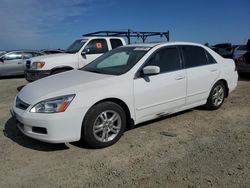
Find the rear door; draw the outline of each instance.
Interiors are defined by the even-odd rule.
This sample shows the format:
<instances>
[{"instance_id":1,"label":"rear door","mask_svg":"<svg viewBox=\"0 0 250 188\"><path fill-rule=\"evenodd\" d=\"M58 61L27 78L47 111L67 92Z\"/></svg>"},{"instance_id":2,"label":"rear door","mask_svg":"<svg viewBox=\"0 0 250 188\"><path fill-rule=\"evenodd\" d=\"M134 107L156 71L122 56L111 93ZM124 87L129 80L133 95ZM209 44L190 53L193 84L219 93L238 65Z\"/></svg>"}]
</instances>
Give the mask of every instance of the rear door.
<instances>
[{"instance_id":1,"label":"rear door","mask_svg":"<svg viewBox=\"0 0 250 188\"><path fill-rule=\"evenodd\" d=\"M14 75L23 74L23 57L22 52L10 52L12 53L5 54L3 57L3 62L0 62L0 74L3 75Z\"/></svg>"},{"instance_id":2,"label":"rear door","mask_svg":"<svg viewBox=\"0 0 250 188\"><path fill-rule=\"evenodd\" d=\"M213 84L219 75L219 70L218 65L211 55L203 48L198 46L185 45L187 46L182 46L182 50L184 58L185 66L187 73L187 94L186 105L188 105L202 102L206 101L208 96L210 92L210 90Z\"/></svg>"},{"instance_id":3,"label":"rear door","mask_svg":"<svg viewBox=\"0 0 250 188\"><path fill-rule=\"evenodd\" d=\"M134 80L134 96L136 116L136 121L141 122L147 120L170 113L177 109L182 107L185 105L186 91L186 72L182 67L181 60L178 48L174 47L164 47L156 52L150 57L148 62L143 66L154 65L160 67L160 73L156 75L147 76L143 76L139 77Z\"/></svg>"}]
</instances>

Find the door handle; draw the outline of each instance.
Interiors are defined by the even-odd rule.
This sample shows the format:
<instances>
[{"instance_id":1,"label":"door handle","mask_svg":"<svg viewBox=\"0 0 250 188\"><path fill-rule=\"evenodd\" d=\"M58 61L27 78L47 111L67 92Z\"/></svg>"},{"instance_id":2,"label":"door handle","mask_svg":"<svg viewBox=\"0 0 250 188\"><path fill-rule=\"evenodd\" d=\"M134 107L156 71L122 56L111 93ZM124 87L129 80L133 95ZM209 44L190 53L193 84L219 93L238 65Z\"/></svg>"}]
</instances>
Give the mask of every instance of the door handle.
<instances>
[{"instance_id":1,"label":"door handle","mask_svg":"<svg viewBox=\"0 0 250 188\"><path fill-rule=\"evenodd\" d=\"M18 64L22 64L22 62L18 62Z\"/></svg>"},{"instance_id":2,"label":"door handle","mask_svg":"<svg viewBox=\"0 0 250 188\"><path fill-rule=\"evenodd\" d=\"M218 69L214 69L210 70L210 72L216 72L217 70Z\"/></svg>"},{"instance_id":3,"label":"door handle","mask_svg":"<svg viewBox=\"0 0 250 188\"><path fill-rule=\"evenodd\" d=\"M174 79L177 80L181 80L185 78L185 76L179 75Z\"/></svg>"}]
</instances>

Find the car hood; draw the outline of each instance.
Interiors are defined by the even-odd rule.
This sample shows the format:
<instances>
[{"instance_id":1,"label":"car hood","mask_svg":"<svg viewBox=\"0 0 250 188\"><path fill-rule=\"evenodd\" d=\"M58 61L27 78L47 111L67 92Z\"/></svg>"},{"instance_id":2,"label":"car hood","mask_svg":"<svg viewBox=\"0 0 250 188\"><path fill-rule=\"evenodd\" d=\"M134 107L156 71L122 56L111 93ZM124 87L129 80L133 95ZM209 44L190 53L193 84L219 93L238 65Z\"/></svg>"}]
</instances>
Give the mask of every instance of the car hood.
<instances>
[{"instance_id":1,"label":"car hood","mask_svg":"<svg viewBox=\"0 0 250 188\"><path fill-rule=\"evenodd\" d=\"M29 84L22 88L18 95L19 98L26 103L35 105L34 104L43 100L59 96L71 94L76 94L80 91L93 88L99 87L104 84L110 82L108 81L116 76L103 74L94 73L78 70L73 70L71 71L61 73L41 79Z\"/></svg>"},{"instance_id":2,"label":"car hood","mask_svg":"<svg viewBox=\"0 0 250 188\"><path fill-rule=\"evenodd\" d=\"M76 58L77 58L77 54L63 53L59 53L61 54L55 54L45 55L39 56L32 58L31 59L32 62L39 61L43 61L47 63L53 62L53 63L62 61L64 62L68 60L72 61L72 57L73 59Z\"/></svg>"}]
</instances>

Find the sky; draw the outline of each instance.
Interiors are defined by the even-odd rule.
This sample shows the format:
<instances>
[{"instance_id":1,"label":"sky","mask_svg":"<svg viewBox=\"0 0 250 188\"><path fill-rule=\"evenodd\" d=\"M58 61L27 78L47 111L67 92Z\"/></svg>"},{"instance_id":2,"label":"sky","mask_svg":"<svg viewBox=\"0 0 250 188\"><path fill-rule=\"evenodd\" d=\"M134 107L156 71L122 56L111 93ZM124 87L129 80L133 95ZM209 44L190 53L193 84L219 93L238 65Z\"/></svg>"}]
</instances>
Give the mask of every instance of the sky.
<instances>
[{"instance_id":1,"label":"sky","mask_svg":"<svg viewBox=\"0 0 250 188\"><path fill-rule=\"evenodd\" d=\"M250 0L156 0L152 1L146 0L137 1L133 0L0 0L0 50L24 49L67 48L72 42L83 34L89 32L94 32L100 30L122 30L131 29L134 31L170 31L170 41L187 41L200 43L202 44L207 43L212 44L229 42L235 44L244 44L250 37Z\"/></svg>"}]
</instances>

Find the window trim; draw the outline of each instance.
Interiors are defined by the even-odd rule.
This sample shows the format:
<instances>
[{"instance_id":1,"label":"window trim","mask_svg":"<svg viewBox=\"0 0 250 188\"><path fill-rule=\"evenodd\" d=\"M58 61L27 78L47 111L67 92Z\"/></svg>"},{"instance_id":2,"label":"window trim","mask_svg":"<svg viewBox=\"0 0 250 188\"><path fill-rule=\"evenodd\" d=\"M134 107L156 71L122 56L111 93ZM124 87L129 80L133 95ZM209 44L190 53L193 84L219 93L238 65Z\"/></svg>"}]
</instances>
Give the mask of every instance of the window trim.
<instances>
[{"instance_id":1,"label":"window trim","mask_svg":"<svg viewBox=\"0 0 250 188\"><path fill-rule=\"evenodd\" d=\"M183 60L181 52L179 48L179 45L172 45L168 46L165 46L161 47L153 52L147 59L138 69L135 74L134 79L140 78L141 72L144 67L148 65L145 65L148 63L153 56L161 50L175 48L177 49L180 59L180 69L171 71L161 72L158 74L156 75L163 74L164 74L177 71L185 69L185 67L183 65ZM148 75L149 77L152 76L157 76L155 75Z\"/></svg>"}]
</instances>

